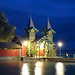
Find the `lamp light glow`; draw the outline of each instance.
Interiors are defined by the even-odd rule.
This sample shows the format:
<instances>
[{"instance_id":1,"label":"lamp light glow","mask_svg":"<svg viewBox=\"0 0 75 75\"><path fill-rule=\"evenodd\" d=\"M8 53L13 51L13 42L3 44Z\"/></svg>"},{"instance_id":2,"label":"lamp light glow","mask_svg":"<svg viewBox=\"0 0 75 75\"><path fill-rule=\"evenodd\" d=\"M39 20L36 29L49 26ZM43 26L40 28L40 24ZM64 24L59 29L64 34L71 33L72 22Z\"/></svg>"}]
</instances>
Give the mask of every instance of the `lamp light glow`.
<instances>
[{"instance_id":1,"label":"lamp light glow","mask_svg":"<svg viewBox=\"0 0 75 75\"><path fill-rule=\"evenodd\" d=\"M26 41L25 40L24 45L27 46L28 42Z\"/></svg>"},{"instance_id":2,"label":"lamp light glow","mask_svg":"<svg viewBox=\"0 0 75 75\"><path fill-rule=\"evenodd\" d=\"M62 42L59 42L58 45L60 48L62 46Z\"/></svg>"},{"instance_id":3,"label":"lamp light glow","mask_svg":"<svg viewBox=\"0 0 75 75\"><path fill-rule=\"evenodd\" d=\"M61 52L62 42L58 42L59 50L60 55L61 57Z\"/></svg>"}]
</instances>

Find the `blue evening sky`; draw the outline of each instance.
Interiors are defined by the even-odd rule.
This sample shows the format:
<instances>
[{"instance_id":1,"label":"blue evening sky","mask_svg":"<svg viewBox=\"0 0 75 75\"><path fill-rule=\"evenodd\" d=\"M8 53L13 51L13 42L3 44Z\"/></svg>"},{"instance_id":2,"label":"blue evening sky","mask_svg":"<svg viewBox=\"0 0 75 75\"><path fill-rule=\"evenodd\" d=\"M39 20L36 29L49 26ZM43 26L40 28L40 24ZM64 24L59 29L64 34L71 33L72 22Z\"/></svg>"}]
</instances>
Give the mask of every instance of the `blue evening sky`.
<instances>
[{"instance_id":1,"label":"blue evening sky","mask_svg":"<svg viewBox=\"0 0 75 75\"><path fill-rule=\"evenodd\" d=\"M56 34L54 34L54 43L58 44L56 43L61 40L63 43L63 47L61 48L68 49L75 49L75 1L73 0L0 0L0 11L3 11L8 19L8 22L12 25L16 26L16 33L17 35L21 34L19 35L23 35L25 34L23 30L27 25L28 25L29 21L30 14L32 14L32 17L35 27L41 32L46 25L47 23L47 18L49 17L52 28L56 31Z\"/></svg>"}]
</instances>

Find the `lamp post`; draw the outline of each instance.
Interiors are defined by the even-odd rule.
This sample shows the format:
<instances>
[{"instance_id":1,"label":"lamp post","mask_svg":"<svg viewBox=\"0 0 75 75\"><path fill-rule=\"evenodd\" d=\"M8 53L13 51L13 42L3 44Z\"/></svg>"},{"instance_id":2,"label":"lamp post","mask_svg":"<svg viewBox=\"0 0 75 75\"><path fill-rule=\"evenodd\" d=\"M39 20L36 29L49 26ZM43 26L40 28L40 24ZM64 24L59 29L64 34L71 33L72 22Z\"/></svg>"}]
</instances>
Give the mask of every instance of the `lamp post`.
<instances>
[{"instance_id":1,"label":"lamp post","mask_svg":"<svg viewBox=\"0 0 75 75\"><path fill-rule=\"evenodd\" d=\"M25 50L25 57L26 55L26 48L28 44L28 42L26 40L24 43L25 47L26 45Z\"/></svg>"},{"instance_id":2,"label":"lamp post","mask_svg":"<svg viewBox=\"0 0 75 75\"><path fill-rule=\"evenodd\" d=\"M59 50L60 55L61 57L61 52L62 42L58 42Z\"/></svg>"}]
</instances>

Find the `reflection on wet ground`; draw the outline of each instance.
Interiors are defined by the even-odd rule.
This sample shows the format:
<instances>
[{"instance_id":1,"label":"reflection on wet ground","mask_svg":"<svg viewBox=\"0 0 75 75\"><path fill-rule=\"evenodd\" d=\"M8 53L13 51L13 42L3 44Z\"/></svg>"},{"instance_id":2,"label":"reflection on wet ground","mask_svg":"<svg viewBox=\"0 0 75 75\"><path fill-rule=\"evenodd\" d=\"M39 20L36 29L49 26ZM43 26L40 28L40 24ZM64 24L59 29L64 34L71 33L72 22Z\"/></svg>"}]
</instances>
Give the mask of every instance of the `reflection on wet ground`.
<instances>
[{"instance_id":1,"label":"reflection on wet ground","mask_svg":"<svg viewBox=\"0 0 75 75\"><path fill-rule=\"evenodd\" d=\"M46 61L47 62L42 61L44 62L39 61L35 62L31 61L33 62L28 62L14 61L0 61L0 75L74 75L75 69L75 63L68 63L56 62L52 62Z\"/></svg>"}]
</instances>

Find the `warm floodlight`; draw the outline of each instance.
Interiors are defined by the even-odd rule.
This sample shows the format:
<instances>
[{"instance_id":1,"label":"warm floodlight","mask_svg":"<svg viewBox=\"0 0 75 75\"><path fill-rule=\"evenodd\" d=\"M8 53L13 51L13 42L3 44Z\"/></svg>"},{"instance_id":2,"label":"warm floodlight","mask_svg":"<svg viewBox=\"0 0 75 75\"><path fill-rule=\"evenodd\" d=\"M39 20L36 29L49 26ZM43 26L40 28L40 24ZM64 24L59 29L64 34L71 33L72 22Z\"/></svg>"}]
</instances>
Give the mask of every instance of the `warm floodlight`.
<instances>
[{"instance_id":1,"label":"warm floodlight","mask_svg":"<svg viewBox=\"0 0 75 75\"><path fill-rule=\"evenodd\" d=\"M24 45L27 46L28 42L26 41L25 40Z\"/></svg>"}]
</instances>

